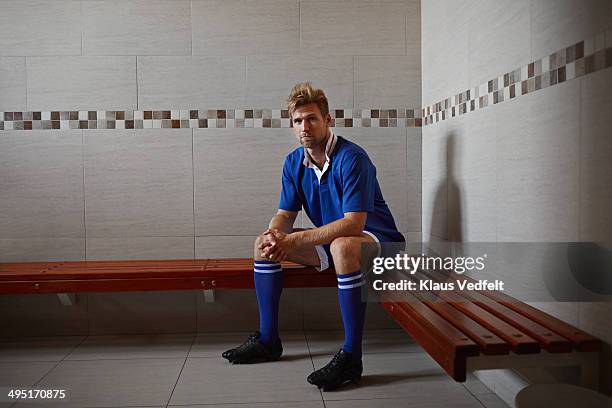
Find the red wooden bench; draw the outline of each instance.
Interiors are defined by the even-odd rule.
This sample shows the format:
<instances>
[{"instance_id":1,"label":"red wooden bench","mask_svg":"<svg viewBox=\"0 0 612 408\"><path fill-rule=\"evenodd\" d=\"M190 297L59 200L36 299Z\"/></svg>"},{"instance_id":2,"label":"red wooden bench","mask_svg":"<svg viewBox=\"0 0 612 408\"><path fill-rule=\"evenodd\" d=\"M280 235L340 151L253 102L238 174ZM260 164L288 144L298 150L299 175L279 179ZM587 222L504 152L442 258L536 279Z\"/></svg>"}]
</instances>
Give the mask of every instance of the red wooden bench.
<instances>
[{"instance_id":1,"label":"red wooden bench","mask_svg":"<svg viewBox=\"0 0 612 408\"><path fill-rule=\"evenodd\" d=\"M464 382L468 371L485 369L554 366L581 366L583 384L592 388L597 387L600 340L573 326L500 292L482 291L464 292L402 292L399 297L383 294L381 305L440 365L455 381ZM0 263L0 294L17 293L54 293L63 294L79 292L134 291L252 288L252 258L232 259L125 261L50 262L36 263ZM335 287L337 283L334 270L319 272L314 268L285 262L285 287ZM448 277L436 271L420 271L413 278L425 278L444 282ZM397 278L412 278L402 275Z\"/></svg>"}]
</instances>

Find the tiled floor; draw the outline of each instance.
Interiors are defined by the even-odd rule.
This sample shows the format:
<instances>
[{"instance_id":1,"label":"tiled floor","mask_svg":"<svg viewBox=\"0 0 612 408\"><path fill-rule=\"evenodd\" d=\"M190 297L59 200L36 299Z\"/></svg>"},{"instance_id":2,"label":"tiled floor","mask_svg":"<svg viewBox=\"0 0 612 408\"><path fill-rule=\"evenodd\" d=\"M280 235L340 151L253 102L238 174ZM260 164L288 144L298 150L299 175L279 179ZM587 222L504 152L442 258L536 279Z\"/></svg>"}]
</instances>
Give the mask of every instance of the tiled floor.
<instances>
[{"instance_id":1,"label":"tiled floor","mask_svg":"<svg viewBox=\"0 0 612 408\"><path fill-rule=\"evenodd\" d=\"M351 385L334 392L322 392L306 383L305 378L312 370L325 364L341 345L342 332L283 333L284 355L280 361L254 365L230 365L218 355L223 351L245 340L245 333L228 333L198 336L181 334L174 335L63 337L9 340L0 340L0 386L35 386L39 388L63 388L69 390L71 398L69 402L25 403L0 403L0 407L173 407L292 407L303 408L326 407L330 408L353 407L507 407L473 376L464 385L452 381L427 354L403 332L398 330L366 331L364 351L364 375L359 386Z\"/></svg>"}]
</instances>

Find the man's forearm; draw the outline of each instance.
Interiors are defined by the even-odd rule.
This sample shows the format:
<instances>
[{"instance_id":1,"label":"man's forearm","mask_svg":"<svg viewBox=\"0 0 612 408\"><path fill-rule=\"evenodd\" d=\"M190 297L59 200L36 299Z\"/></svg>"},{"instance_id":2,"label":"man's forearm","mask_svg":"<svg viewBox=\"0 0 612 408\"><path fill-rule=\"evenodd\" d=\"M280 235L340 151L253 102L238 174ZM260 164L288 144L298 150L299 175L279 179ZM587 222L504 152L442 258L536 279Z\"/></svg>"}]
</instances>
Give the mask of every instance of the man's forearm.
<instances>
[{"instance_id":1,"label":"man's forearm","mask_svg":"<svg viewBox=\"0 0 612 408\"><path fill-rule=\"evenodd\" d=\"M353 220L347 218L343 218L317 228L316 228L295 232L291 234L294 241L297 246L303 246L329 244L336 238L346 236L360 236L364 228Z\"/></svg>"},{"instance_id":2,"label":"man's forearm","mask_svg":"<svg viewBox=\"0 0 612 408\"><path fill-rule=\"evenodd\" d=\"M277 229L286 233L289 234L293 231L293 224L292 220L288 217L284 216L285 215L276 214L271 220L269 224L269 229Z\"/></svg>"}]
</instances>

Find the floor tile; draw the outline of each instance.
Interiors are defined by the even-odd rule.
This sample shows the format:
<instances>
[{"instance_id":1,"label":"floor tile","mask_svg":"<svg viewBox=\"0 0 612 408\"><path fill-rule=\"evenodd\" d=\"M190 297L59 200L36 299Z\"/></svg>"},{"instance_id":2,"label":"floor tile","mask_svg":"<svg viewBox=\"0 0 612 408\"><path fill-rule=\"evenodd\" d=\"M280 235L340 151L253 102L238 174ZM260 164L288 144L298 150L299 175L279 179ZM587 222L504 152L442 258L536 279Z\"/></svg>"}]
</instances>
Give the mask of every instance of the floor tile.
<instances>
[{"instance_id":1,"label":"floor tile","mask_svg":"<svg viewBox=\"0 0 612 408\"><path fill-rule=\"evenodd\" d=\"M444 397L440 398L435 394L428 397L422 396L414 398L397 399L397 398L362 400L328 401L324 402L327 408L394 408L399 407L422 408L445 408L449 407L456 408L481 408L481 404L470 395L463 395L454 400L450 400Z\"/></svg>"},{"instance_id":2,"label":"floor tile","mask_svg":"<svg viewBox=\"0 0 612 408\"><path fill-rule=\"evenodd\" d=\"M487 408L510 408L500 397L493 393L488 394L478 395L477 397L480 402Z\"/></svg>"},{"instance_id":3,"label":"floor tile","mask_svg":"<svg viewBox=\"0 0 612 408\"><path fill-rule=\"evenodd\" d=\"M4 339L0 339L0 362L40 361L53 361L58 362L68 355L85 337L83 336L59 336L57 337L10 338Z\"/></svg>"},{"instance_id":4,"label":"floor tile","mask_svg":"<svg viewBox=\"0 0 612 408\"><path fill-rule=\"evenodd\" d=\"M90 336L69 355L65 360L88 360L111 359L130 359L143 358L147 359L160 358L173 358L177 359L186 358L190 347L195 335L190 334L160 334L158 335L120 335Z\"/></svg>"},{"instance_id":5,"label":"floor tile","mask_svg":"<svg viewBox=\"0 0 612 408\"><path fill-rule=\"evenodd\" d=\"M363 354L372 353L417 352L423 352L423 350L407 333L402 330L370 330L364 332ZM313 357L322 356L327 356L335 353L342 346L344 338L344 331L309 331L306 335L310 352Z\"/></svg>"},{"instance_id":6,"label":"floor tile","mask_svg":"<svg viewBox=\"0 0 612 408\"><path fill-rule=\"evenodd\" d=\"M320 391L306 383L306 376L314 370L309 356L298 356L288 356L276 362L248 365L233 365L220 358L188 358L171 399L170 405L237 403L273 402L294 401L321 401Z\"/></svg>"},{"instance_id":7,"label":"floor tile","mask_svg":"<svg viewBox=\"0 0 612 408\"><path fill-rule=\"evenodd\" d=\"M63 361L36 385L42 388L62 388L68 390L70 398L65 404L57 405L63 407L76 407L80 408L93 407L159 406L167 404L185 359L135 359L129 360ZM40 408L40 403L18 404L19 408L26 407Z\"/></svg>"}]
</instances>

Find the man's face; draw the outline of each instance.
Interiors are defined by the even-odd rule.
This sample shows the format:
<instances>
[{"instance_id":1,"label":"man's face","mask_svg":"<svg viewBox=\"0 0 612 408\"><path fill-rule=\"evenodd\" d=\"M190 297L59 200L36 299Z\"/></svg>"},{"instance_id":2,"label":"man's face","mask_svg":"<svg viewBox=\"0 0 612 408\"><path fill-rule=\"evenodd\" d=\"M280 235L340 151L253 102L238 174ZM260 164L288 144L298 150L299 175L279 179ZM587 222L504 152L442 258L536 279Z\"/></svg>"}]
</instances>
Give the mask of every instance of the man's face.
<instances>
[{"instance_id":1,"label":"man's face","mask_svg":"<svg viewBox=\"0 0 612 408\"><path fill-rule=\"evenodd\" d=\"M324 142L328 134L328 128L331 123L331 117L329 114L324 118L321 113L319 107L314 103L297 107L292 115L293 126L293 130L300 144L306 148L314 148Z\"/></svg>"}]
</instances>

